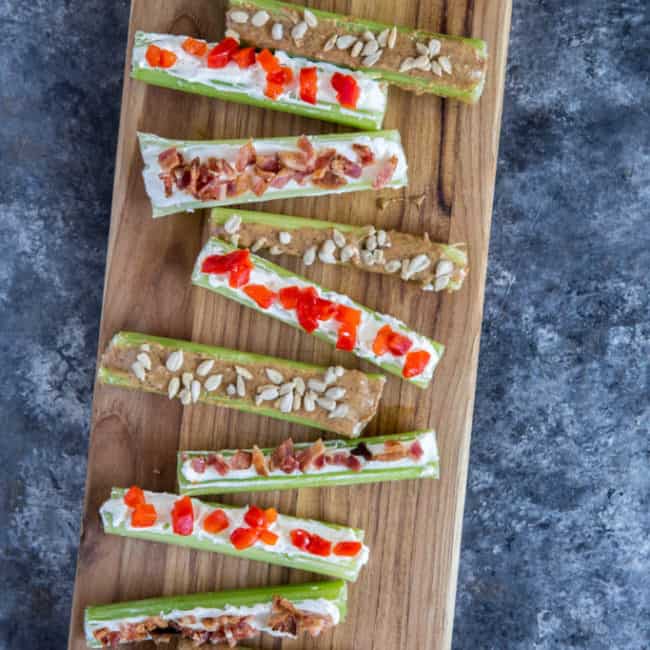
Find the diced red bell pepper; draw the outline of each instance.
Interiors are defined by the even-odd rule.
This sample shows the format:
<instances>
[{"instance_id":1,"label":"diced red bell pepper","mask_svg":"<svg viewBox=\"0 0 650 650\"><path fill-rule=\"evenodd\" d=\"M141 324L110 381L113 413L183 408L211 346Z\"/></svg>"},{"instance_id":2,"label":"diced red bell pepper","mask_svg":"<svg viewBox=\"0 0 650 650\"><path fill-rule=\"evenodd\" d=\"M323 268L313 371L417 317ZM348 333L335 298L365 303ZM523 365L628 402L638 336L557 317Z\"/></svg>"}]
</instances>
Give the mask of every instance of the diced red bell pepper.
<instances>
[{"instance_id":1,"label":"diced red bell pepper","mask_svg":"<svg viewBox=\"0 0 650 650\"><path fill-rule=\"evenodd\" d=\"M338 307L337 304L323 298L317 297L315 300L315 309L318 320L322 320L324 321L329 320L336 315Z\"/></svg>"},{"instance_id":2,"label":"diced red bell pepper","mask_svg":"<svg viewBox=\"0 0 650 650\"><path fill-rule=\"evenodd\" d=\"M172 526L174 533L185 536L192 534L194 522L194 514L191 500L189 496L184 496L175 502L171 512Z\"/></svg>"},{"instance_id":3,"label":"diced red bell pepper","mask_svg":"<svg viewBox=\"0 0 650 650\"><path fill-rule=\"evenodd\" d=\"M264 49L256 55L256 60L267 73L273 72L277 70L281 67L278 60L268 49Z\"/></svg>"},{"instance_id":4,"label":"diced red bell pepper","mask_svg":"<svg viewBox=\"0 0 650 650\"><path fill-rule=\"evenodd\" d=\"M355 308L350 307L346 305L338 304L336 307L335 319L339 322L357 328L361 321L361 311Z\"/></svg>"},{"instance_id":5,"label":"diced red bell pepper","mask_svg":"<svg viewBox=\"0 0 650 650\"><path fill-rule=\"evenodd\" d=\"M278 542L279 536L271 531L270 530L262 529L259 533L259 538L265 545L273 546Z\"/></svg>"},{"instance_id":6,"label":"diced red bell pepper","mask_svg":"<svg viewBox=\"0 0 650 650\"><path fill-rule=\"evenodd\" d=\"M309 546L310 540L310 534L306 531L302 529L293 529L290 533L291 540L293 545L298 549L307 551Z\"/></svg>"},{"instance_id":7,"label":"diced red bell pepper","mask_svg":"<svg viewBox=\"0 0 650 650\"><path fill-rule=\"evenodd\" d=\"M354 557L361 551L362 545L359 541L344 541L338 543L334 545L333 551L334 555L348 557Z\"/></svg>"},{"instance_id":8,"label":"diced red bell pepper","mask_svg":"<svg viewBox=\"0 0 650 650\"><path fill-rule=\"evenodd\" d=\"M297 301L296 310L298 322L306 331L310 333L314 331L318 328L318 319L316 310L315 299L316 293L312 288L313 294L309 293L305 290L301 291Z\"/></svg>"},{"instance_id":9,"label":"diced red bell pepper","mask_svg":"<svg viewBox=\"0 0 650 650\"><path fill-rule=\"evenodd\" d=\"M339 329L337 339L336 348L345 351L353 351L356 344L357 332L357 328L343 324Z\"/></svg>"},{"instance_id":10,"label":"diced red bell pepper","mask_svg":"<svg viewBox=\"0 0 650 650\"><path fill-rule=\"evenodd\" d=\"M309 543L308 552L314 555L325 557L331 555L332 551L332 542L321 537L315 534L311 534Z\"/></svg>"},{"instance_id":11,"label":"diced red bell pepper","mask_svg":"<svg viewBox=\"0 0 650 650\"><path fill-rule=\"evenodd\" d=\"M165 68L170 68L176 63L177 59L177 55L173 52L169 50L163 49L161 53L160 67Z\"/></svg>"},{"instance_id":12,"label":"diced red bell pepper","mask_svg":"<svg viewBox=\"0 0 650 650\"><path fill-rule=\"evenodd\" d=\"M205 41L192 38L188 36L182 44L183 50L192 55L201 57L205 55L207 51L207 44Z\"/></svg>"},{"instance_id":13,"label":"diced red bell pepper","mask_svg":"<svg viewBox=\"0 0 650 650\"><path fill-rule=\"evenodd\" d=\"M238 65L241 69L247 68L251 66L255 63L255 48L251 47L242 48L234 52L231 57Z\"/></svg>"},{"instance_id":14,"label":"diced red bell pepper","mask_svg":"<svg viewBox=\"0 0 650 650\"><path fill-rule=\"evenodd\" d=\"M237 550L243 550L252 546L253 546L259 537L259 530L252 528L240 527L233 531L230 536L230 541Z\"/></svg>"},{"instance_id":15,"label":"diced red bell pepper","mask_svg":"<svg viewBox=\"0 0 650 650\"><path fill-rule=\"evenodd\" d=\"M145 528L153 526L157 519L157 513L153 504L142 503L136 506L131 516L131 526L138 528Z\"/></svg>"},{"instance_id":16,"label":"diced red bell pepper","mask_svg":"<svg viewBox=\"0 0 650 650\"><path fill-rule=\"evenodd\" d=\"M299 73L300 95L301 100L311 104L316 104L317 98L317 68L313 67L306 68L302 68Z\"/></svg>"},{"instance_id":17,"label":"diced red bell pepper","mask_svg":"<svg viewBox=\"0 0 650 650\"><path fill-rule=\"evenodd\" d=\"M228 528L229 524L229 520L225 512L218 508L205 518L203 525L205 531L212 534L216 534Z\"/></svg>"},{"instance_id":18,"label":"diced red bell pepper","mask_svg":"<svg viewBox=\"0 0 650 650\"><path fill-rule=\"evenodd\" d=\"M247 511L244 516L244 520L250 527L255 528L263 528L267 526L267 521L264 510L252 504Z\"/></svg>"},{"instance_id":19,"label":"diced red bell pepper","mask_svg":"<svg viewBox=\"0 0 650 650\"><path fill-rule=\"evenodd\" d=\"M281 304L283 308L290 310L296 308L298 299L300 294L300 288L297 286L291 286L280 289L279 294L279 299Z\"/></svg>"},{"instance_id":20,"label":"diced red bell pepper","mask_svg":"<svg viewBox=\"0 0 650 650\"><path fill-rule=\"evenodd\" d=\"M408 352L405 362L402 373L405 378L409 378L414 377L422 373L426 367L430 359L430 354L423 350Z\"/></svg>"},{"instance_id":21,"label":"diced red bell pepper","mask_svg":"<svg viewBox=\"0 0 650 650\"><path fill-rule=\"evenodd\" d=\"M252 267L250 260L250 254L248 250L238 250L222 255L212 255L204 259L201 269L203 273L226 273L240 266L248 266Z\"/></svg>"},{"instance_id":22,"label":"diced red bell pepper","mask_svg":"<svg viewBox=\"0 0 650 650\"><path fill-rule=\"evenodd\" d=\"M243 291L262 308L266 309L270 307L276 299L278 294L272 291L263 285L252 285L252 284L244 287Z\"/></svg>"},{"instance_id":23,"label":"diced red bell pepper","mask_svg":"<svg viewBox=\"0 0 650 650\"><path fill-rule=\"evenodd\" d=\"M384 325L378 331L372 346L373 352L375 355L380 356L384 354L388 351L388 342L390 337L392 333L392 330L389 325Z\"/></svg>"},{"instance_id":24,"label":"diced red bell pepper","mask_svg":"<svg viewBox=\"0 0 650 650\"><path fill-rule=\"evenodd\" d=\"M388 348L394 356L403 356L412 346L412 341L408 337L397 332L393 331L388 341Z\"/></svg>"},{"instance_id":25,"label":"diced red bell pepper","mask_svg":"<svg viewBox=\"0 0 650 650\"><path fill-rule=\"evenodd\" d=\"M157 46L151 43L146 50L145 57L148 63L152 67L157 67L160 65L162 50Z\"/></svg>"},{"instance_id":26,"label":"diced red bell pepper","mask_svg":"<svg viewBox=\"0 0 650 650\"><path fill-rule=\"evenodd\" d=\"M277 520L278 514L277 510L272 507L267 509L264 512L267 523L267 525L269 525L273 524Z\"/></svg>"},{"instance_id":27,"label":"diced red bell pepper","mask_svg":"<svg viewBox=\"0 0 650 650\"><path fill-rule=\"evenodd\" d=\"M146 500L143 490L137 486L133 486L124 494L124 502L127 506L131 508L135 508L140 505L144 504Z\"/></svg>"},{"instance_id":28,"label":"diced red bell pepper","mask_svg":"<svg viewBox=\"0 0 650 650\"><path fill-rule=\"evenodd\" d=\"M360 95L360 90L356 81L353 76L337 72L332 76L331 83L332 87L336 90L339 103L343 106L348 108L355 109Z\"/></svg>"},{"instance_id":29,"label":"diced red bell pepper","mask_svg":"<svg viewBox=\"0 0 650 650\"><path fill-rule=\"evenodd\" d=\"M267 82L265 89L265 95L271 99L275 100L281 95L284 90L284 85L271 82Z\"/></svg>"},{"instance_id":30,"label":"diced red bell pepper","mask_svg":"<svg viewBox=\"0 0 650 650\"><path fill-rule=\"evenodd\" d=\"M229 279L229 286L232 288L239 288L245 285L249 282L250 278L250 268L246 267L240 267L230 272Z\"/></svg>"},{"instance_id":31,"label":"diced red bell pepper","mask_svg":"<svg viewBox=\"0 0 650 650\"><path fill-rule=\"evenodd\" d=\"M209 68L221 68L226 66L230 60L233 53L238 49L239 45L236 39L229 37L227 37L214 46L208 54L207 64Z\"/></svg>"},{"instance_id":32,"label":"diced red bell pepper","mask_svg":"<svg viewBox=\"0 0 650 650\"><path fill-rule=\"evenodd\" d=\"M267 82L280 85L285 86L293 81L293 73L291 68L286 66L280 66L278 69L267 73L266 78Z\"/></svg>"}]
</instances>

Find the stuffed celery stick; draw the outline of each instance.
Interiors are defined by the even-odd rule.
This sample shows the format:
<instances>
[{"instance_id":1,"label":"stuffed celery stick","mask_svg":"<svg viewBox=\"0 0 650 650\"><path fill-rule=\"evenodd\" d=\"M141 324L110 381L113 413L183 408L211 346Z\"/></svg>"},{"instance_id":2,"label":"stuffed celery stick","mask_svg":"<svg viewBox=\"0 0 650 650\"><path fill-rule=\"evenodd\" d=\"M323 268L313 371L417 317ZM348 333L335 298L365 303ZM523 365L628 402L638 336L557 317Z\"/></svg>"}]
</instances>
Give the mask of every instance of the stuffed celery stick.
<instances>
[{"instance_id":1,"label":"stuffed celery stick","mask_svg":"<svg viewBox=\"0 0 650 650\"><path fill-rule=\"evenodd\" d=\"M462 245L450 245L431 241L427 234L420 236L393 230L384 231L373 226L361 226L262 212L247 211L234 208L214 208L211 213L210 229L211 235L227 240L241 248L250 248L252 252L267 251L273 255L285 254L301 257L306 267L318 261L330 264L348 264L364 271L391 275L419 285L426 291L455 291L460 289L468 270L467 255Z\"/></svg>"},{"instance_id":2,"label":"stuffed celery stick","mask_svg":"<svg viewBox=\"0 0 650 650\"><path fill-rule=\"evenodd\" d=\"M354 581L368 559L368 549L363 543L364 531L327 523L279 514L273 509L264 510L254 505L247 507L209 504L187 496L149 492L134 486L127 490L114 488L109 499L99 509L105 533L182 546L290 567Z\"/></svg>"},{"instance_id":3,"label":"stuffed celery stick","mask_svg":"<svg viewBox=\"0 0 650 650\"><path fill-rule=\"evenodd\" d=\"M381 79L405 89L419 93L430 93L470 103L478 101L484 87L487 65L487 46L483 40L442 34L381 23L303 7L294 4L272 0L230 0L230 6L226 17L229 30L244 42L259 47L276 48L291 54L328 62L357 70L378 73ZM355 90L352 84L341 85L341 93L351 93Z\"/></svg>"},{"instance_id":4,"label":"stuffed celery stick","mask_svg":"<svg viewBox=\"0 0 650 650\"><path fill-rule=\"evenodd\" d=\"M294 444L290 437L275 448L260 449L256 448L213 451L179 451L177 467L180 494L200 495L291 489L295 488L346 485L419 478L439 478L439 460L434 431L429 430L369 438L356 442L337 440Z\"/></svg>"},{"instance_id":5,"label":"stuffed celery stick","mask_svg":"<svg viewBox=\"0 0 650 650\"><path fill-rule=\"evenodd\" d=\"M366 130L381 129L387 102L387 85L364 72L353 72L328 63L310 61L278 51L273 54L268 51L256 52L254 47L241 48L235 39L227 38L218 43L210 43L189 37L166 34L148 33L137 31L133 48L131 76L146 83L235 102L302 115ZM359 90L358 99L352 104L342 104L333 86L342 75L352 75Z\"/></svg>"},{"instance_id":6,"label":"stuffed celery stick","mask_svg":"<svg viewBox=\"0 0 650 650\"><path fill-rule=\"evenodd\" d=\"M128 332L120 332L114 336L102 357L98 377L102 383L165 395L170 399L178 399L185 407L200 402L254 413L305 425L351 437L357 437L376 412L385 381L384 376L367 374L357 370L347 370L340 366L329 368L184 341ZM335 409L330 408L331 402L310 404L303 399L311 385L322 385L338 389L341 395L335 402Z\"/></svg>"},{"instance_id":7,"label":"stuffed celery stick","mask_svg":"<svg viewBox=\"0 0 650 650\"><path fill-rule=\"evenodd\" d=\"M211 238L199 254L192 278L194 284L224 296L301 329L379 366L386 371L404 378L422 388L428 386L444 349L442 345L408 328L405 324L391 316L373 311L353 301L345 295L329 291L258 256L216 238ZM346 415L347 407L326 396L324 385L320 391L313 390L305 394L305 399L313 392L315 403L330 410L330 414Z\"/></svg>"},{"instance_id":8,"label":"stuffed celery stick","mask_svg":"<svg viewBox=\"0 0 650 650\"><path fill-rule=\"evenodd\" d=\"M296 585L287 585L174 596L87 607L84 614L84 625L87 644L92 648L111 647L119 644L152 640L159 642L169 642L175 639L189 639L198 645L224 643L231 645L256 638L261 632L276 637L296 638L303 635L315 637L344 620L347 612L347 584L341 580Z\"/></svg>"},{"instance_id":9,"label":"stuffed celery stick","mask_svg":"<svg viewBox=\"0 0 650 650\"><path fill-rule=\"evenodd\" d=\"M379 131L372 133L361 133L240 140L210 141L181 141L165 139L155 135L140 133L139 139L144 165L143 173L146 191L152 202L154 217L202 208L259 201L364 190L404 187L407 182L407 164L398 131Z\"/></svg>"}]
</instances>

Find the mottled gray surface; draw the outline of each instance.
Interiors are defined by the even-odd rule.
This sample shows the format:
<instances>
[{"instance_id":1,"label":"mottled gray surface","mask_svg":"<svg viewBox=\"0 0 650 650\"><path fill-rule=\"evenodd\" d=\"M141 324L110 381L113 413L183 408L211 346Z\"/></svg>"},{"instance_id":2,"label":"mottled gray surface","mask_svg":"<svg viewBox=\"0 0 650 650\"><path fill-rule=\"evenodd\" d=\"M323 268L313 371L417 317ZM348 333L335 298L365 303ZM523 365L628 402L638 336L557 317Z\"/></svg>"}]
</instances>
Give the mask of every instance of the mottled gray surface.
<instances>
[{"instance_id":1,"label":"mottled gray surface","mask_svg":"<svg viewBox=\"0 0 650 650\"><path fill-rule=\"evenodd\" d=\"M650 91L650 11L646 0L519 0L515 7L494 218L454 641L457 650L583 648L637 650L650 647L649 313ZM0 157L0 337L3 482L0 539L0 648L62 648L66 639L86 458L86 443L107 236L128 2L0 0ZM29 614L30 626L16 625L20 613Z\"/></svg>"}]
</instances>

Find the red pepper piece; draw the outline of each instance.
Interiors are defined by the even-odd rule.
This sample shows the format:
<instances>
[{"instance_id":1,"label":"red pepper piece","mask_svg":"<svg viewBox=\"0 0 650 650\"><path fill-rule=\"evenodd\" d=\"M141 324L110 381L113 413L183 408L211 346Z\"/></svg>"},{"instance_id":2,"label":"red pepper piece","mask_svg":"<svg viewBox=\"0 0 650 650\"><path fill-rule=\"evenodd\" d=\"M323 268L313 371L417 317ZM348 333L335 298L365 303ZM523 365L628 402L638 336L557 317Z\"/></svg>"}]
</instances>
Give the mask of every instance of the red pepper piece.
<instances>
[{"instance_id":1,"label":"red pepper piece","mask_svg":"<svg viewBox=\"0 0 650 650\"><path fill-rule=\"evenodd\" d=\"M238 43L234 38L228 37L225 38L212 48L212 49L208 54L207 66L211 68L221 68L226 66L230 60L231 56L238 48Z\"/></svg>"},{"instance_id":2,"label":"red pepper piece","mask_svg":"<svg viewBox=\"0 0 650 650\"><path fill-rule=\"evenodd\" d=\"M250 268L246 267L240 267L230 272L229 279L229 286L233 288L239 288L245 285L249 282L250 278Z\"/></svg>"},{"instance_id":3,"label":"red pepper piece","mask_svg":"<svg viewBox=\"0 0 650 650\"><path fill-rule=\"evenodd\" d=\"M336 544L333 549L334 555L348 557L354 557L360 552L362 548L362 544L357 541L343 541Z\"/></svg>"},{"instance_id":4,"label":"red pepper piece","mask_svg":"<svg viewBox=\"0 0 650 650\"><path fill-rule=\"evenodd\" d=\"M307 551L309 547L311 535L306 531L302 529L295 529L290 532L291 541L293 545L299 549Z\"/></svg>"},{"instance_id":5,"label":"red pepper piece","mask_svg":"<svg viewBox=\"0 0 650 650\"><path fill-rule=\"evenodd\" d=\"M392 333L392 329L388 325L384 325L378 331L372 346L373 352L375 354L378 356L385 354L388 350L388 342Z\"/></svg>"},{"instance_id":6,"label":"red pepper piece","mask_svg":"<svg viewBox=\"0 0 650 650\"><path fill-rule=\"evenodd\" d=\"M127 506L131 508L135 508L140 505L144 504L146 500L143 490L137 486L133 486L124 494L124 502Z\"/></svg>"},{"instance_id":7,"label":"red pepper piece","mask_svg":"<svg viewBox=\"0 0 650 650\"><path fill-rule=\"evenodd\" d=\"M261 307L265 309L269 308L277 298L277 294L263 285L248 285L244 287L243 291Z\"/></svg>"},{"instance_id":8,"label":"red pepper piece","mask_svg":"<svg viewBox=\"0 0 650 650\"><path fill-rule=\"evenodd\" d=\"M177 55L172 51L163 49L161 52L161 57L159 65L163 68L170 68L176 63L177 59Z\"/></svg>"},{"instance_id":9,"label":"red pepper piece","mask_svg":"<svg viewBox=\"0 0 650 650\"><path fill-rule=\"evenodd\" d=\"M284 85L270 82L267 82L265 89L265 95L271 99L275 100L281 95L284 90Z\"/></svg>"},{"instance_id":10,"label":"red pepper piece","mask_svg":"<svg viewBox=\"0 0 650 650\"><path fill-rule=\"evenodd\" d=\"M265 72L269 73L273 72L277 70L281 67L278 60L268 49L264 49L256 55L257 61L265 71Z\"/></svg>"},{"instance_id":11,"label":"red pepper piece","mask_svg":"<svg viewBox=\"0 0 650 650\"><path fill-rule=\"evenodd\" d=\"M225 512L218 508L205 518L203 525L205 531L212 534L216 534L228 528L229 524L229 520Z\"/></svg>"},{"instance_id":12,"label":"red pepper piece","mask_svg":"<svg viewBox=\"0 0 650 650\"><path fill-rule=\"evenodd\" d=\"M157 46L151 43L146 50L145 57L147 61L151 67L157 67L160 65L162 50Z\"/></svg>"},{"instance_id":13,"label":"red pepper piece","mask_svg":"<svg viewBox=\"0 0 650 650\"><path fill-rule=\"evenodd\" d=\"M306 68L302 68L299 73L300 95L301 100L311 104L316 104L317 98L317 69L314 67L310 67Z\"/></svg>"},{"instance_id":14,"label":"red pepper piece","mask_svg":"<svg viewBox=\"0 0 650 650\"><path fill-rule=\"evenodd\" d=\"M175 502L171 512L172 526L174 533L185 536L189 535L193 532L194 516L191 500L188 496L185 496Z\"/></svg>"},{"instance_id":15,"label":"red pepper piece","mask_svg":"<svg viewBox=\"0 0 650 650\"><path fill-rule=\"evenodd\" d=\"M234 52L231 57L238 65L241 69L247 68L251 66L255 63L255 48L251 47L242 48Z\"/></svg>"},{"instance_id":16,"label":"red pepper piece","mask_svg":"<svg viewBox=\"0 0 650 650\"><path fill-rule=\"evenodd\" d=\"M317 297L315 300L315 307L317 318L324 321L329 320L337 315L337 310L339 306L332 302L323 298Z\"/></svg>"},{"instance_id":17,"label":"red pepper piece","mask_svg":"<svg viewBox=\"0 0 650 650\"><path fill-rule=\"evenodd\" d=\"M271 508L266 509L264 512L267 524L268 525L274 524L277 519L278 515L278 513L276 509L271 507Z\"/></svg>"},{"instance_id":18,"label":"red pepper piece","mask_svg":"<svg viewBox=\"0 0 650 650\"><path fill-rule=\"evenodd\" d=\"M182 43L183 50L192 55L201 57L205 55L207 51L207 42L189 37Z\"/></svg>"},{"instance_id":19,"label":"red pepper piece","mask_svg":"<svg viewBox=\"0 0 650 650\"><path fill-rule=\"evenodd\" d=\"M298 299L300 295L300 288L296 286L291 286L283 288L279 291L279 299L281 304L283 308L290 310L296 308Z\"/></svg>"},{"instance_id":20,"label":"red pepper piece","mask_svg":"<svg viewBox=\"0 0 650 650\"><path fill-rule=\"evenodd\" d=\"M278 69L268 73L266 76L267 82L281 85L285 86L293 81L293 73L290 67L284 66L280 66Z\"/></svg>"},{"instance_id":21,"label":"red pepper piece","mask_svg":"<svg viewBox=\"0 0 650 650\"><path fill-rule=\"evenodd\" d=\"M142 528L150 527L154 525L157 519L157 513L153 504L142 503L144 504L138 504L132 514L131 519L131 524L133 527Z\"/></svg>"},{"instance_id":22,"label":"red pepper piece","mask_svg":"<svg viewBox=\"0 0 650 650\"><path fill-rule=\"evenodd\" d=\"M248 250L238 250L222 255L212 255L208 257L203 261L201 269L203 273L226 273L240 266L253 266L250 262L250 254Z\"/></svg>"},{"instance_id":23,"label":"red pepper piece","mask_svg":"<svg viewBox=\"0 0 650 650\"><path fill-rule=\"evenodd\" d=\"M252 528L263 528L267 526L267 522L264 510L252 504L247 511L244 516L244 521Z\"/></svg>"},{"instance_id":24,"label":"red pepper piece","mask_svg":"<svg viewBox=\"0 0 650 650\"><path fill-rule=\"evenodd\" d=\"M394 356L403 356L412 346L412 341L406 336L393 331L388 341L388 348Z\"/></svg>"},{"instance_id":25,"label":"red pepper piece","mask_svg":"<svg viewBox=\"0 0 650 650\"><path fill-rule=\"evenodd\" d=\"M361 321L361 312L360 310L344 305L340 304L336 306L335 319L339 322L357 328Z\"/></svg>"},{"instance_id":26,"label":"red pepper piece","mask_svg":"<svg viewBox=\"0 0 650 650\"><path fill-rule=\"evenodd\" d=\"M356 109L357 104L360 94L360 90L354 76L344 74L337 72L332 77L331 84L337 93L337 99L342 106L353 109Z\"/></svg>"},{"instance_id":27,"label":"red pepper piece","mask_svg":"<svg viewBox=\"0 0 650 650\"><path fill-rule=\"evenodd\" d=\"M318 328L318 321L314 297L310 294L306 294L303 290L299 295L296 307L297 318L299 323L306 331L310 333L314 331Z\"/></svg>"},{"instance_id":28,"label":"red pepper piece","mask_svg":"<svg viewBox=\"0 0 650 650\"><path fill-rule=\"evenodd\" d=\"M278 542L279 536L271 531L264 529L262 529L259 534L259 538L265 545L273 546Z\"/></svg>"},{"instance_id":29,"label":"red pepper piece","mask_svg":"<svg viewBox=\"0 0 650 650\"><path fill-rule=\"evenodd\" d=\"M230 541L237 550L243 550L252 546L256 542L259 537L259 531L255 529L251 528L240 527L233 531L230 536Z\"/></svg>"},{"instance_id":30,"label":"red pepper piece","mask_svg":"<svg viewBox=\"0 0 650 650\"><path fill-rule=\"evenodd\" d=\"M405 362L402 373L405 378L410 378L421 374L426 367L430 359L430 354L423 350L408 352Z\"/></svg>"},{"instance_id":31,"label":"red pepper piece","mask_svg":"<svg viewBox=\"0 0 650 650\"><path fill-rule=\"evenodd\" d=\"M356 343L357 328L343 324L339 329L336 347L338 349L346 351L353 351Z\"/></svg>"},{"instance_id":32,"label":"red pepper piece","mask_svg":"<svg viewBox=\"0 0 650 650\"><path fill-rule=\"evenodd\" d=\"M321 537L315 534L311 534L309 543L308 552L314 555L325 557L331 555L332 551L332 542Z\"/></svg>"}]
</instances>

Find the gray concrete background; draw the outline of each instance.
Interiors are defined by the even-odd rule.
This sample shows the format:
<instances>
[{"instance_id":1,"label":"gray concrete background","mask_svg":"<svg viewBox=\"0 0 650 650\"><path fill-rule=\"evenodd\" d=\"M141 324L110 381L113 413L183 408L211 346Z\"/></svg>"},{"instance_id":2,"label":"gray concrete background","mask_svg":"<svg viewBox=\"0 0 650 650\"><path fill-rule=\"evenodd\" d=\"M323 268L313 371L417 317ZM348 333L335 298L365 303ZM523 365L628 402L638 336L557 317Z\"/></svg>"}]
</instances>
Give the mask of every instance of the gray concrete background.
<instances>
[{"instance_id":1,"label":"gray concrete background","mask_svg":"<svg viewBox=\"0 0 650 650\"><path fill-rule=\"evenodd\" d=\"M649 476L650 214L650 6L646 0L520 0L515 3L494 216L454 638L455 649L650 649L650 481ZM66 640L86 461L86 445L107 236L128 10L127 2L0 0L0 335L3 486L0 509L0 648L63 648Z\"/></svg>"}]
</instances>

